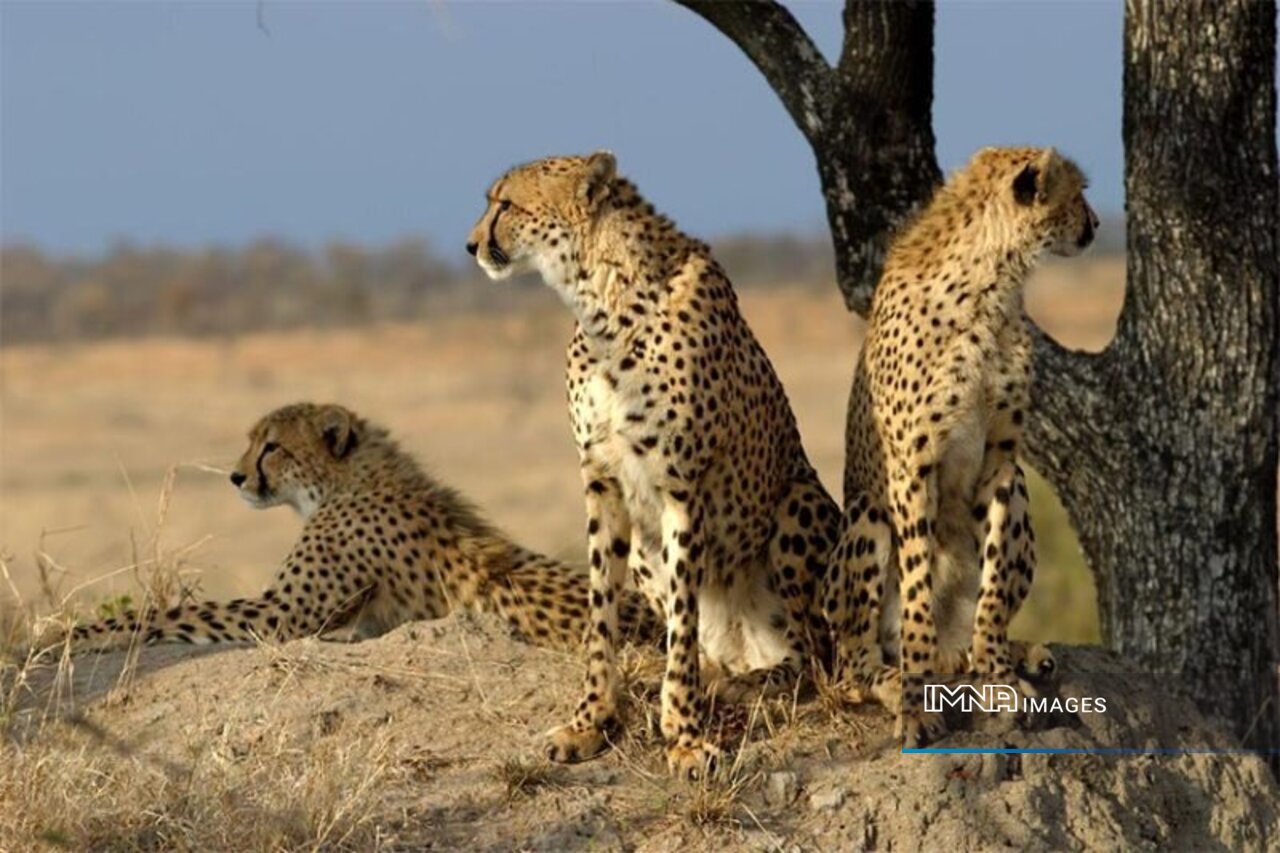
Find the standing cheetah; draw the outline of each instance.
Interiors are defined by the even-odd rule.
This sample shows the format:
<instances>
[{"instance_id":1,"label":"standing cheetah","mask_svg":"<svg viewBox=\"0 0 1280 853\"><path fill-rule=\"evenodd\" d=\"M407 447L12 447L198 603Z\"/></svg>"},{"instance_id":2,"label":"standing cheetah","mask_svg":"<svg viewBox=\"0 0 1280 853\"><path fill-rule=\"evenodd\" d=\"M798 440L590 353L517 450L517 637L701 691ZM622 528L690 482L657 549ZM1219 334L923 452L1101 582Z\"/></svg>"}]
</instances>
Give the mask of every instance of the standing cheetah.
<instances>
[{"instance_id":1,"label":"standing cheetah","mask_svg":"<svg viewBox=\"0 0 1280 853\"><path fill-rule=\"evenodd\" d=\"M264 416L249 433L249 445L229 478L247 502L260 509L289 503L306 519L302 534L269 588L259 598L182 605L163 612L133 613L72 629L72 650L125 647L136 637L147 643L168 642L206 643L286 640L344 629L355 637L376 635L407 621L440 617L459 607L500 613L523 638L538 644L575 648L585 635L588 587L587 576L514 544L487 523L462 496L431 478L380 428L340 406L305 403L283 407ZM623 633L657 643L662 626L641 597L633 594L622 601Z\"/></svg>"},{"instance_id":2,"label":"standing cheetah","mask_svg":"<svg viewBox=\"0 0 1280 853\"><path fill-rule=\"evenodd\" d=\"M865 690L899 711L898 732L911 745L941 734L940 717L920 714L921 681L901 676L966 670L1034 691L1014 674L1047 676L1054 664L1044 649L1011 648L1006 630L1028 592L1036 562L1026 485L1016 457L1029 400L1032 348L1022 302L1022 286L1043 251L1072 256L1091 244L1098 221L1084 197L1085 180L1077 166L1048 148L982 149L938 191L921 215L893 241L876 294L848 408L844 526L834 557L825 608L839 638L837 671L852 678L855 699ZM890 647L896 633L899 669L883 666L882 647Z\"/></svg>"},{"instance_id":3,"label":"standing cheetah","mask_svg":"<svg viewBox=\"0 0 1280 853\"><path fill-rule=\"evenodd\" d=\"M585 691L571 722L550 732L548 754L557 762L584 759L602 752L616 720L614 648L618 605L629 567L634 581L667 614L668 660L662 691L661 725L672 773L698 776L716 751L703 737L704 697L698 652L730 675L712 682L716 695L733 701L758 690L780 690L806 668L821 626L820 598L814 595L838 532L839 512L806 457L790 404L768 359L739 312L735 293L705 244L685 235L641 197L632 183L616 175L615 157L600 151L592 155L549 158L514 168L490 186L486 211L470 233L468 248L491 279L503 279L518 271L536 271L570 307L578 324L568 347L567 381L570 412L586 500L592 597Z\"/></svg>"}]
</instances>

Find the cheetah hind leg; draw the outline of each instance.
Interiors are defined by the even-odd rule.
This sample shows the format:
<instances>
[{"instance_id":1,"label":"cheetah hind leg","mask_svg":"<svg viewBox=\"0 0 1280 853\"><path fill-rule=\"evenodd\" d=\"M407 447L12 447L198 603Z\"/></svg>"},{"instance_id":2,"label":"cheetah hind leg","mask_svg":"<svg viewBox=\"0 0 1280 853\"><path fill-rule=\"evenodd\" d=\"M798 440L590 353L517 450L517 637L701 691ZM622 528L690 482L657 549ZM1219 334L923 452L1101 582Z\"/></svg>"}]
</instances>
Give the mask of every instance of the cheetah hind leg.
<instances>
[{"instance_id":1,"label":"cheetah hind leg","mask_svg":"<svg viewBox=\"0 0 1280 853\"><path fill-rule=\"evenodd\" d=\"M774 666L717 678L709 684L710 693L719 701L739 704L757 699L789 694L798 687L810 664L819 658L817 636L825 633L817 604L826 584L827 562L839 534L839 508L817 480L804 478L794 481L778 505L776 530L770 542L768 558L772 581L784 604L784 640L787 650L783 659ZM757 630L773 632L773 627L761 625Z\"/></svg>"},{"instance_id":2,"label":"cheetah hind leg","mask_svg":"<svg viewBox=\"0 0 1280 853\"><path fill-rule=\"evenodd\" d=\"M718 703L733 704L746 704L762 698L770 698L785 694L795 687L801 674L799 668L788 659L773 667L735 674L724 673L713 663L705 671L716 674L708 680L708 692Z\"/></svg>"},{"instance_id":3,"label":"cheetah hind leg","mask_svg":"<svg viewBox=\"0 0 1280 853\"><path fill-rule=\"evenodd\" d=\"M850 498L842 520L838 542L831 552L823 592L823 612L827 629L835 639L836 652L832 676L847 700L854 704L875 700L897 715L900 707L900 679L896 667L888 666L881 640L885 585L893 580L889 577L892 557L892 533L887 517L864 493Z\"/></svg>"},{"instance_id":4,"label":"cheetah hind leg","mask_svg":"<svg viewBox=\"0 0 1280 853\"><path fill-rule=\"evenodd\" d=\"M919 676L908 682L910 699L904 700L904 674L898 664L889 664L882 638L886 635L885 608L898 608L896 564L890 517L863 492L849 498L842 522L839 541L831 554L824 593L823 610L828 629L836 639L836 659L832 676L846 700L853 704L875 702L887 709L895 718L894 736L910 748L938 740L946 731L941 713L903 713L905 703L922 704ZM970 662L966 652L936 651L935 670L941 673L967 670Z\"/></svg>"},{"instance_id":5,"label":"cheetah hind leg","mask_svg":"<svg viewBox=\"0 0 1280 853\"><path fill-rule=\"evenodd\" d=\"M1029 515L1029 500L1024 473L1017 464L1009 463L986 483L980 494L977 506L985 509L975 531L983 543L983 589L975 619L974 644L970 653L973 673L1016 687L1024 696L1037 696L1056 685L1057 667L1052 653L1043 645L1008 640L1006 631L1028 594L1036 565L1035 539Z\"/></svg>"}]
</instances>

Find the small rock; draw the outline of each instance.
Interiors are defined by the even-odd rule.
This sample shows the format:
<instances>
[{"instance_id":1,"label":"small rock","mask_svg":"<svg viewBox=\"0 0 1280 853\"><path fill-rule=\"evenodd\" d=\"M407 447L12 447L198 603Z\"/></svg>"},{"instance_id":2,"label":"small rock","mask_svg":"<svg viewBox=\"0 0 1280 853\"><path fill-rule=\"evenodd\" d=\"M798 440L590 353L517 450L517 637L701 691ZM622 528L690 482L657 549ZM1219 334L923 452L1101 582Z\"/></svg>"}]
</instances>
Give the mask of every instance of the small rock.
<instances>
[{"instance_id":1,"label":"small rock","mask_svg":"<svg viewBox=\"0 0 1280 853\"><path fill-rule=\"evenodd\" d=\"M837 788L829 791L821 792L816 792L810 795L809 800L810 808L814 810L833 810L841 806L845 799L846 793L843 789Z\"/></svg>"},{"instance_id":2,"label":"small rock","mask_svg":"<svg viewBox=\"0 0 1280 853\"><path fill-rule=\"evenodd\" d=\"M799 784L797 775L793 772L783 771L772 773L767 777L764 794L764 798L767 804L777 807L790 805L797 798L799 791Z\"/></svg>"}]
</instances>

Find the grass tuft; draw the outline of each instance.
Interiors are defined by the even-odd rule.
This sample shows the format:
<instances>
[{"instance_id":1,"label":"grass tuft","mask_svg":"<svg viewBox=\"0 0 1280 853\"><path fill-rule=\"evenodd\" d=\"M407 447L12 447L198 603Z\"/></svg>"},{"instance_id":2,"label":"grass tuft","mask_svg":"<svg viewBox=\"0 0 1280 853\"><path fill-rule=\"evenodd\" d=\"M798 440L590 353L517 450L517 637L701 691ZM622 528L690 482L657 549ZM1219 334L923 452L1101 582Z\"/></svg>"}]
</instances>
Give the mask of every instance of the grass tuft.
<instances>
[{"instance_id":1,"label":"grass tuft","mask_svg":"<svg viewBox=\"0 0 1280 853\"><path fill-rule=\"evenodd\" d=\"M504 789L509 800L531 795L543 788L561 785L562 775L558 768L543 759L534 759L518 756L512 756L499 763L494 770L494 778Z\"/></svg>"}]
</instances>

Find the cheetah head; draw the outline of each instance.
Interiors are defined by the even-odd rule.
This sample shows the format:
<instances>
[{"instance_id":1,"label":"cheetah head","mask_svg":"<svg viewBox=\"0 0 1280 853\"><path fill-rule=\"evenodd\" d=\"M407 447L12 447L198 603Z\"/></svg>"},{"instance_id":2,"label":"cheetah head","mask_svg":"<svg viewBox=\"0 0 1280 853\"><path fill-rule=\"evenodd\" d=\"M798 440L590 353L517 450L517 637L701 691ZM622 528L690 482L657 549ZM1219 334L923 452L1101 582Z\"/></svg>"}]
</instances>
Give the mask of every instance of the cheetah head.
<instances>
[{"instance_id":1,"label":"cheetah head","mask_svg":"<svg viewBox=\"0 0 1280 853\"><path fill-rule=\"evenodd\" d=\"M336 478L339 468L358 443L360 423L354 413L340 406L302 403L283 407L268 414L256 423L249 433L249 444L230 475L230 480L245 501L255 508L266 508L284 504L291 505L304 516L310 515L324 499Z\"/></svg>"},{"instance_id":2,"label":"cheetah head","mask_svg":"<svg viewBox=\"0 0 1280 853\"><path fill-rule=\"evenodd\" d=\"M1025 233L1039 243L1039 247L1061 256L1072 256L1080 253L1092 243L1099 223L1098 218L1084 197L1087 181L1079 167L1072 161L1063 157L1052 148L1033 149L988 149L1004 156L996 159L1007 160L1007 167L994 166L1002 175L1007 200L1015 212L1015 219L1025 225Z\"/></svg>"},{"instance_id":3,"label":"cheetah head","mask_svg":"<svg viewBox=\"0 0 1280 853\"><path fill-rule=\"evenodd\" d=\"M515 167L498 179L487 191L487 209L469 233L467 250L491 279L500 280L521 272L539 272L548 283L554 284L569 279L577 262L578 236L589 226L609 195L616 177L616 160L610 152L602 151L586 156L551 157Z\"/></svg>"}]
</instances>

